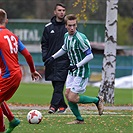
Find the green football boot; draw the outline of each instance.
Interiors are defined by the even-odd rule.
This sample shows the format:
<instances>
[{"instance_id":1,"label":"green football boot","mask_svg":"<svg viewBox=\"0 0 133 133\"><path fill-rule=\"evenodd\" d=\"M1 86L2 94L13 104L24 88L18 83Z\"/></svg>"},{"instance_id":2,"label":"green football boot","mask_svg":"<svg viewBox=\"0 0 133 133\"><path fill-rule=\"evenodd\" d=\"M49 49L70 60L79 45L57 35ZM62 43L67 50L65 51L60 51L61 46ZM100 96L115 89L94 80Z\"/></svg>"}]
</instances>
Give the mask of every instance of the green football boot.
<instances>
[{"instance_id":1,"label":"green football boot","mask_svg":"<svg viewBox=\"0 0 133 133\"><path fill-rule=\"evenodd\" d=\"M15 118L10 122L9 123L9 128L4 132L7 133L11 133L14 129L14 128L20 124L20 120L16 118Z\"/></svg>"}]
</instances>

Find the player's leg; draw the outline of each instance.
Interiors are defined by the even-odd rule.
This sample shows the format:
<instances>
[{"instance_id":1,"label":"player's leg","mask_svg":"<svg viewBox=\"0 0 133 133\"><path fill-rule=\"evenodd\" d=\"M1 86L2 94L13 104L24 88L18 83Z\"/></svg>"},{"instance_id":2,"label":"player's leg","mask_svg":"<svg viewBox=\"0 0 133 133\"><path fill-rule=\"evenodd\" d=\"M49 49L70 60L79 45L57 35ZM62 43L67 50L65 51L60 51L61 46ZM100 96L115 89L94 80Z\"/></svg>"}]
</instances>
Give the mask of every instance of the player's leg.
<instances>
[{"instance_id":1,"label":"player's leg","mask_svg":"<svg viewBox=\"0 0 133 133\"><path fill-rule=\"evenodd\" d=\"M48 113L51 114L55 113L58 109L58 106L60 101L59 97L60 95L59 91L61 90L58 90L58 81L52 81L53 91L52 99L51 100L49 109Z\"/></svg>"},{"instance_id":2,"label":"player's leg","mask_svg":"<svg viewBox=\"0 0 133 133\"><path fill-rule=\"evenodd\" d=\"M97 107L99 114L100 115L102 115L104 110L103 99L104 98L100 96L96 97L92 97L83 95L81 95L80 94L78 103L86 104L90 103L94 103Z\"/></svg>"},{"instance_id":3,"label":"player's leg","mask_svg":"<svg viewBox=\"0 0 133 133\"><path fill-rule=\"evenodd\" d=\"M4 133L5 129L4 121L2 108L1 107L1 102L0 104L0 133Z\"/></svg>"},{"instance_id":4,"label":"player's leg","mask_svg":"<svg viewBox=\"0 0 133 133\"><path fill-rule=\"evenodd\" d=\"M8 119L10 121L11 121L15 118L14 117L7 104L5 103L7 102L3 102L1 105L2 110L4 114Z\"/></svg>"},{"instance_id":5,"label":"player's leg","mask_svg":"<svg viewBox=\"0 0 133 133\"><path fill-rule=\"evenodd\" d=\"M77 98L75 102L85 104L93 103L97 106L99 114L100 115L104 114L103 113L104 108L103 103L103 97L100 96L96 97L87 96L83 95L79 95L78 99L77 101ZM88 78L75 77L74 79L74 83L73 88L74 88L76 89L72 89L70 90L76 93L84 93L86 91L86 87L88 83Z\"/></svg>"},{"instance_id":6,"label":"player's leg","mask_svg":"<svg viewBox=\"0 0 133 133\"><path fill-rule=\"evenodd\" d=\"M67 124L83 124L84 123L84 119L82 117L78 108L78 106L75 99L78 99L78 94L71 92L70 89L67 88L66 91L66 93L65 93L67 97L68 103L69 106L74 115L75 115L76 119L76 120L72 122L68 122Z\"/></svg>"},{"instance_id":7,"label":"player's leg","mask_svg":"<svg viewBox=\"0 0 133 133\"><path fill-rule=\"evenodd\" d=\"M78 104L79 103L85 104L90 103L96 103L94 104L98 103L99 100L98 97L93 97L82 95L80 95L79 98Z\"/></svg>"},{"instance_id":8,"label":"player's leg","mask_svg":"<svg viewBox=\"0 0 133 133\"><path fill-rule=\"evenodd\" d=\"M103 97L102 96L94 97L93 97L81 95L80 94L78 103L86 104L91 103L95 103L95 104L97 107L99 114L100 115L102 115L104 110L103 99Z\"/></svg>"},{"instance_id":9,"label":"player's leg","mask_svg":"<svg viewBox=\"0 0 133 133\"><path fill-rule=\"evenodd\" d=\"M71 111L72 111L76 118L76 120L83 121L84 121L82 117L81 116L80 112L78 108L77 101L78 101L78 97L79 97L77 93L75 93L70 90L69 94L68 95L68 100L69 102L68 103L70 107ZM67 88L66 90L68 90Z\"/></svg>"},{"instance_id":10,"label":"player's leg","mask_svg":"<svg viewBox=\"0 0 133 133\"><path fill-rule=\"evenodd\" d=\"M79 95L77 94L81 94L85 92L86 91L86 87L88 82L88 78L85 79L80 77L74 77L73 83L70 89L69 97L69 101L76 103L80 103L84 104L89 103L95 103L96 104L97 103L99 99L96 97L92 97L83 95Z\"/></svg>"},{"instance_id":11,"label":"player's leg","mask_svg":"<svg viewBox=\"0 0 133 133\"><path fill-rule=\"evenodd\" d=\"M14 117L14 119L13 120L9 122L9 126L5 132L6 133L11 133L14 129L14 128L20 124L20 120L19 119Z\"/></svg>"},{"instance_id":12,"label":"player's leg","mask_svg":"<svg viewBox=\"0 0 133 133\"><path fill-rule=\"evenodd\" d=\"M2 110L5 116L8 118L9 122L9 126L7 130L6 129L6 133L11 133L15 127L19 125L20 124L20 120L14 117L7 104L5 103L7 102L3 102L1 105Z\"/></svg>"},{"instance_id":13,"label":"player's leg","mask_svg":"<svg viewBox=\"0 0 133 133\"><path fill-rule=\"evenodd\" d=\"M65 111L67 107L66 103L65 103L63 91L64 87L65 81L53 81L54 92L52 100L52 104L55 106L57 106L55 107L59 109L58 113L62 113L65 112Z\"/></svg>"},{"instance_id":14,"label":"player's leg","mask_svg":"<svg viewBox=\"0 0 133 133\"><path fill-rule=\"evenodd\" d=\"M69 102L68 103L70 108L74 115L75 115L76 119L76 120L72 122L68 122L67 124L83 124L84 123L84 119L82 117L78 108L78 107L77 103Z\"/></svg>"},{"instance_id":15,"label":"player's leg","mask_svg":"<svg viewBox=\"0 0 133 133\"><path fill-rule=\"evenodd\" d=\"M102 115L104 110L103 99L104 98L100 96L96 97L93 97L81 95L80 94L78 103L86 104L90 103L94 103L97 107L99 114L100 115Z\"/></svg>"},{"instance_id":16,"label":"player's leg","mask_svg":"<svg viewBox=\"0 0 133 133\"><path fill-rule=\"evenodd\" d=\"M80 124L84 123L84 119L82 117L78 108L78 107L77 103L69 102L69 96L70 94L68 93L71 93L70 89L67 88L65 94L67 101L68 99L68 104L71 110L75 116L76 118L76 120L72 122L68 122L67 124ZM74 95L74 97L75 97L75 96Z\"/></svg>"},{"instance_id":17,"label":"player's leg","mask_svg":"<svg viewBox=\"0 0 133 133\"><path fill-rule=\"evenodd\" d=\"M57 111L58 107L55 106L57 105L54 105L55 91L54 85L55 86L54 84L56 83L53 81L52 80L53 91L52 98L50 104L49 110L48 113L51 114L55 113Z\"/></svg>"},{"instance_id":18,"label":"player's leg","mask_svg":"<svg viewBox=\"0 0 133 133\"><path fill-rule=\"evenodd\" d=\"M16 91L19 86L21 79L21 75L22 77L21 71L16 71L16 72L13 76L12 74L12 79L11 77L9 81L8 79L8 84L6 84L7 82L7 81L6 79L5 86L2 87L5 87L6 85L6 90L7 89L5 93L6 93L5 97L4 98L5 100L9 100L13 95ZM3 102L2 107L2 109L4 113L7 117L9 120L9 126L7 130L6 129L5 133L11 133L15 127L19 125L20 124L20 120L14 117L9 108L7 104L5 103L7 102Z\"/></svg>"},{"instance_id":19,"label":"player's leg","mask_svg":"<svg viewBox=\"0 0 133 133\"><path fill-rule=\"evenodd\" d=\"M75 121L67 123L68 124L83 124L84 123L84 119L82 117L78 108L78 106L76 102L75 103L75 99L77 99L78 95L79 94L71 92L71 88L73 88L73 85L74 77L70 75L68 75L67 78L66 85L66 89L65 94L66 98L68 101L69 106L74 115L75 115L76 119Z\"/></svg>"},{"instance_id":20,"label":"player's leg","mask_svg":"<svg viewBox=\"0 0 133 133\"><path fill-rule=\"evenodd\" d=\"M52 81L52 85L54 90L53 93L52 100L51 98L51 103L49 111L50 115L51 113L55 113L58 109L59 107L61 109L60 112L64 112L67 107L66 103L65 102L63 92L65 81Z\"/></svg>"}]
</instances>

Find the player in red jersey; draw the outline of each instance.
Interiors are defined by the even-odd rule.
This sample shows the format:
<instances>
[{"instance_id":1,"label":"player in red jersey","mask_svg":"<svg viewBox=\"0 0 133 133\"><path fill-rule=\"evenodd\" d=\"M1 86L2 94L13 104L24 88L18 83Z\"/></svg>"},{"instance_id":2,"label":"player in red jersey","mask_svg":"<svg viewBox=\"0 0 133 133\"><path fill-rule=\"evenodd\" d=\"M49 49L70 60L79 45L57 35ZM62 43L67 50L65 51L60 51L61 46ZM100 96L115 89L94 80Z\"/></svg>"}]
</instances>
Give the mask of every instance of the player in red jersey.
<instances>
[{"instance_id":1,"label":"player in red jersey","mask_svg":"<svg viewBox=\"0 0 133 133\"><path fill-rule=\"evenodd\" d=\"M8 21L7 17L7 13L2 9L0 9L0 66L1 70L0 81L0 133L6 132L7 133L11 133L14 128L19 125L20 121L19 119L15 118L5 101L9 100L13 95L19 86L22 76L21 70L18 61L18 52L20 52L25 58L30 68L32 80L36 80L40 78L41 78L41 76L35 69L33 61L31 56L27 49L26 49L24 45L19 39L19 38L6 28L6 25ZM9 127L5 132L5 127L3 119L3 114L8 118L9 122Z\"/></svg>"}]
</instances>

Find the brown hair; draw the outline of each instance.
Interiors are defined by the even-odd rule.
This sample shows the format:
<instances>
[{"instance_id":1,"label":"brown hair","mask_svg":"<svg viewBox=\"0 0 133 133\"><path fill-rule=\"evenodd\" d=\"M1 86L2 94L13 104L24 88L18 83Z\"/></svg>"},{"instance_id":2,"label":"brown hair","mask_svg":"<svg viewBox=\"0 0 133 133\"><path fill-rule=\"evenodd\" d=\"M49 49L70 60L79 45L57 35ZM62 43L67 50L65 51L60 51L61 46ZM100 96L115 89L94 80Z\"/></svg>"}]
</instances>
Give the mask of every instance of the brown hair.
<instances>
[{"instance_id":1,"label":"brown hair","mask_svg":"<svg viewBox=\"0 0 133 133\"><path fill-rule=\"evenodd\" d=\"M62 6L60 7L66 8L66 6L62 3L57 3L55 6L54 10L56 10L57 5L58 6Z\"/></svg>"},{"instance_id":2,"label":"brown hair","mask_svg":"<svg viewBox=\"0 0 133 133\"><path fill-rule=\"evenodd\" d=\"M4 24L6 21L7 17L7 13L2 9L0 9L0 24Z\"/></svg>"},{"instance_id":3,"label":"brown hair","mask_svg":"<svg viewBox=\"0 0 133 133\"><path fill-rule=\"evenodd\" d=\"M77 17L73 14L68 14L70 15L66 15L64 21L65 19L65 24L67 24L67 21L70 20L77 20Z\"/></svg>"}]
</instances>

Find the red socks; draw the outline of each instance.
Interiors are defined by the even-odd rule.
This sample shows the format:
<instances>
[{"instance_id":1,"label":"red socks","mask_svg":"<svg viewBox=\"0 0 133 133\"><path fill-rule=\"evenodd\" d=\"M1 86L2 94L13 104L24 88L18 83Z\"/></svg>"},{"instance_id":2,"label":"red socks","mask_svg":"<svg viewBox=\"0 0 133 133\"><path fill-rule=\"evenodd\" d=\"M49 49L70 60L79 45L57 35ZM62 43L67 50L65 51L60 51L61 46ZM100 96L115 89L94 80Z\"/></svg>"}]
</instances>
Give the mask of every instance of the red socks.
<instances>
[{"instance_id":1,"label":"red socks","mask_svg":"<svg viewBox=\"0 0 133 133\"><path fill-rule=\"evenodd\" d=\"M14 118L14 117L7 104L5 103L7 102L3 102L1 105L2 110L5 116L8 118L9 122L13 120Z\"/></svg>"},{"instance_id":2,"label":"red socks","mask_svg":"<svg viewBox=\"0 0 133 133\"><path fill-rule=\"evenodd\" d=\"M0 106L0 132L4 132L5 130L4 120L2 108Z\"/></svg>"}]
</instances>

